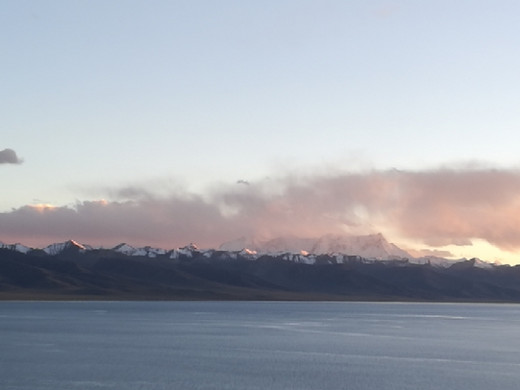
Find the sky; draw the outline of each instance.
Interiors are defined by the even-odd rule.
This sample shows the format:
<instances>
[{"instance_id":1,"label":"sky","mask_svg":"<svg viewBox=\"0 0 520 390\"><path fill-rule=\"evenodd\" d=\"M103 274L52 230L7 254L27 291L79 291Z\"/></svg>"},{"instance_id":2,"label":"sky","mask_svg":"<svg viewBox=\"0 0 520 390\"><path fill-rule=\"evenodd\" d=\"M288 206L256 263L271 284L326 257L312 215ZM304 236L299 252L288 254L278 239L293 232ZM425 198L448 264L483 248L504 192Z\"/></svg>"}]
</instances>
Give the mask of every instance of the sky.
<instances>
[{"instance_id":1,"label":"sky","mask_svg":"<svg viewBox=\"0 0 520 390\"><path fill-rule=\"evenodd\" d=\"M250 1L108 1L4 0L0 6L0 48L2 55L0 90L0 241L39 247L68 239L108 247L123 243L173 248L193 242L207 248L243 236L269 238L281 235L316 237L325 234L384 234L388 240L416 254L474 258L513 264L520 263L520 117L517 105L520 100L520 3L516 1L382 1L306 1L302 0Z\"/></svg>"}]
</instances>

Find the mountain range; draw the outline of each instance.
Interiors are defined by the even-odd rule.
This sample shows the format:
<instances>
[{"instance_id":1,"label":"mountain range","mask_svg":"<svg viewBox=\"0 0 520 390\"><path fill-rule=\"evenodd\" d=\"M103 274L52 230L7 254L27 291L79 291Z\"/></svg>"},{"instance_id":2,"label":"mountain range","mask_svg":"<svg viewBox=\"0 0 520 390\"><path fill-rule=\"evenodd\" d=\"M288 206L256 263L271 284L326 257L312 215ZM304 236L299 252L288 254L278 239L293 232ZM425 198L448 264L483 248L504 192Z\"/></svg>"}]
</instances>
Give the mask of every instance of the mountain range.
<instances>
[{"instance_id":1,"label":"mountain range","mask_svg":"<svg viewBox=\"0 0 520 390\"><path fill-rule=\"evenodd\" d=\"M407 260L411 263L419 264L428 263L438 266L447 267L457 262L466 261L465 258L455 260L432 256L416 258L394 244L388 242L382 234L374 234L357 236L341 235L325 235L315 238L304 238L292 236L279 237L265 240L254 238L243 237L221 244L217 250L213 249L201 250L207 254L215 251L228 252L230 256L234 256L232 252L240 252L247 255L251 258L257 258L264 255L276 255L285 254L297 261L307 263L314 263L318 255L334 255L339 259L345 256L357 256L366 260ZM75 250L82 252L98 250L111 251L129 256L142 256L152 258L163 256L176 257L180 254L185 254L194 249L201 251L193 242L186 247L168 250L149 246L141 247L134 247L124 242L109 249L79 243L73 240L64 242L51 244L41 249L29 247L19 243L15 244L4 244L0 242L0 248L12 250L22 253L28 253L42 251L49 255L57 255L65 251ZM490 263L476 259L477 266L484 267L491 267Z\"/></svg>"},{"instance_id":2,"label":"mountain range","mask_svg":"<svg viewBox=\"0 0 520 390\"><path fill-rule=\"evenodd\" d=\"M243 238L224 243L217 249L199 249L194 243L181 248L167 250L148 246L136 248L127 244L120 244L110 249L94 247L71 240L53 244L41 249L30 248L21 244L0 244L0 299L208 299L301 300L400 300L520 302L520 267L494 264L475 259L414 258L379 234L353 237L329 235L313 239L287 237L265 240Z\"/></svg>"}]
</instances>

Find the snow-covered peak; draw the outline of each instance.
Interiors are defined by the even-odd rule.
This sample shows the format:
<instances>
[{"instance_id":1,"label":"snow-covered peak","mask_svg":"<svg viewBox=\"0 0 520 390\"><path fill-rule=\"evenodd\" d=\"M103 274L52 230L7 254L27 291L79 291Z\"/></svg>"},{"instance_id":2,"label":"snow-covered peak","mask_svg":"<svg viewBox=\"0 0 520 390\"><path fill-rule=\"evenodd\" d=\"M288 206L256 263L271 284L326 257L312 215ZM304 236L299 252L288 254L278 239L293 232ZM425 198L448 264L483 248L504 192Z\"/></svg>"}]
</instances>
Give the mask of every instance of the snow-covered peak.
<instances>
[{"instance_id":1,"label":"snow-covered peak","mask_svg":"<svg viewBox=\"0 0 520 390\"><path fill-rule=\"evenodd\" d=\"M476 258L474 258L475 261L474 266L478 268L489 269L490 269L497 265L497 264L490 263L480 259Z\"/></svg>"},{"instance_id":2,"label":"snow-covered peak","mask_svg":"<svg viewBox=\"0 0 520 390\"><path fill-rule=\"evenodd\" d=\"M257 255L257 251L248 249L249 248L245 248L239 253L242 255L248 255L250 256Z\"/></svg>"},{"instance_id":3,"label":"snow-covered peak","mask_svg":"<svg viewBox=\"0 0 520 390\"><path fill-rule=\"evenodd\" d=\"M148 246L144 246L146 247L139 248L138 247L132 255L133 256L140 256L152 258L156 258L157 256L164 255L168 252L167 251L163 249L159 248L155 248Z\"/></svg>"},{"instance_id":4,"label":"snow-covered peak","mask_svg":"<svg viewBox=\"0 0 520 390\"><path fill-rule=\"evenodd\" d=\"M33 250L32 249L32 248L26 246L19 243L13 244L5 244L1 242L0 243L0 249L6 249L25 254Z\"/></svg>"},{"instance_id":5,"label":"snow-covered peak","mask_svg":"<svg viewBox=\"0 0 520 390\"><path fill-rule=\"evenodd\" d=\"M156 248L149 246L142 247L136 248L125 243L122 243L112 248L112 251L123 254L127 256L136 256L154 258L164 255L168 252L165 250L160 248Z\"/></svg>"},{"instance_id":6,"label":"snow-covered peak","mask_svg":"<svg viewBox=\"0 0 520 390\"><path fill-rule=\"evenodd\" d=\"M190 243L190 244L184 247L176 249L177 250L172 251L170 258L175 259L180 258L178 257L182 255L191 258L195 252L199 252L199 250L196 244L192 243Z\"/></svg>"},{"instance_id":7,"label":"snow-covered peak","mask_svg":"<svg viewBox=\"0 0 520 390\"><path fill-rule=\"evenodd\" d=\"M410 263L415 264L429 264L435 267L442 268L448 268L454 266L461 267L473 267L485 269L491 269L497 264L490 263L477 258L473 258L469 260L467 258L453 259L448 259L440 257L432 256L425 256L427 257L411 258L409 261Z\"/></svg>"},{"instance_id":8,"label":"snow-covered peak","mask_svg":"<svg viewBox=\"0 0 520 390\"><path fill-rule=\"evenodd\" d=\"M112 251L126 255L130 256L134 254L136 250L135 248L125 243L122 243L112 248Z\"/></svg>"},{"instance_id":9,"label":"snow-covered peak","mask_svg":"<svg viewBox=\"0 0 520 390\"><path fill-rule=\"evenodd\" d=\"M417 264L421 265L425 264L429 264L432 266L440 268L448 268L455 264L456 263L462 261L460 260L447 259L445 258L435 256L423 256L425 257L411 258L410 257L409 262L413 264Z\"/></svg>"},{"instance_id":10,"label":"snow-covered peak","mask_svg":"<svg viewBox=\"0 0 520 390\"><path fill-rule=\"evenodd\" d=\"M198 246L194 243L193 242L183 248L184 249L192 251L197 251L199 250Z\"/></svg>"},{"instance_id":11,"label":"snow-covered peak","mask_svg":"<svg viewBox=\"0 0 520 390\"><path fill-rule=\"evenodd\" d=\"M73 240L69 240L61 243L55 243L50 245L43 249L44 252L50 255L56 255L62 253L67 250L74 250L78 251L83 252L89 249L89 247L81 244Z\"/></svg>"},{"instance_id":12,"label":"snow-covered peak","mask_svg":"<svg viewBox=\"0 0 520 390\"><path fill-rule=\"evenodd\" d=\"M319 238L309 252L317 254L335 253L339 253L351 255L356 255L371 259L384 260L410 258L410 254L393 244L388 242L381 233L368 235L358 236L334 235L327 235Z\"/></svg>"},{"instance_id":13,"label":"snow-covered peak","mask_svg":"<svg viewBox=\"0 0 520 390\"><path fill-rule=\"evenodd\" d=\"M473 258L469 260L467 260L469 264L471 264L473 267L485 269L492 269L494 266L494 264L484 261L478 258ZM462 261L463 261L467 259L462 259Z\"/></svg>"},{"instance_id":14,"label":"snow-covered peak","mask_svg":"<svg viewBox=\"0 0 520 390\"><path fill-rule=\"evenodd\" d=\"M316 238L303 238L290 236L284 237L279 237L272 239L263 241L244 237L231 241L225 243L220 246L219 250L238 251L246 249L253 250L260 253L304 253L316 255L338 253L350 255L355 255L372 259L386 260L393 259L412 258L409 254L395 245L387 241L382 234L377 234L360 236L334 235L329 234Z\"/></svg>"}]
</instances>

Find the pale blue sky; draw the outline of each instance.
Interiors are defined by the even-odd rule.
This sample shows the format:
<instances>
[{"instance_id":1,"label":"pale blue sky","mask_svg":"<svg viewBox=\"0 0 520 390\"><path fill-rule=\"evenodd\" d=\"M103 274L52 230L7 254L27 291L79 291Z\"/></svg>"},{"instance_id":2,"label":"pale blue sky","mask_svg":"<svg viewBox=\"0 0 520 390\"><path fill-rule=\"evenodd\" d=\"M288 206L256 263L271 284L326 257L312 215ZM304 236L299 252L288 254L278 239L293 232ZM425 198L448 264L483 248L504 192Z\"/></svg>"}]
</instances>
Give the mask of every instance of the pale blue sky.
<instances>
[{"instance_id":1,"label":"pale blue sky","mask_svg":"<svg viewBox=\"0 0 520 390\"><path fill-rule=\"evenodd\" d=\"M424 169L479 160L497 167L519 167L520 94L520 1L57 1L3 1L0 7L0 48L3 66L0 75L0 149L13 148L25 161L20 166L0 165L2 183L1 212L33 203L48 203L58 206L106 196L105 188L138 185L160 190L181 186L199 192L216 182L233 183L240 179L254 181L284 170L372 168Z\"/></svg>"},{"instance_id":2,"label":"pale blue sky","mask_svg":"<svg viewBox=\"0 0 520 390\"><path fill-rule=\"evenodd\" d=\"M0 41L3 60L1 73L2 147L11 147L26 159L23 166L2 169L2 175L17 183L2 197L2 210L37 200L60 203L72 196L72 187L186 176L186 181L238 180L272 174L273 164L349 163L353 155L377 167L413 168L476 159L502 164L519 164L517 141L520 122L517 106L520 99L520 3L511 1L68 1L14 1L2 2Z\"/></svg>"}]
</instances>

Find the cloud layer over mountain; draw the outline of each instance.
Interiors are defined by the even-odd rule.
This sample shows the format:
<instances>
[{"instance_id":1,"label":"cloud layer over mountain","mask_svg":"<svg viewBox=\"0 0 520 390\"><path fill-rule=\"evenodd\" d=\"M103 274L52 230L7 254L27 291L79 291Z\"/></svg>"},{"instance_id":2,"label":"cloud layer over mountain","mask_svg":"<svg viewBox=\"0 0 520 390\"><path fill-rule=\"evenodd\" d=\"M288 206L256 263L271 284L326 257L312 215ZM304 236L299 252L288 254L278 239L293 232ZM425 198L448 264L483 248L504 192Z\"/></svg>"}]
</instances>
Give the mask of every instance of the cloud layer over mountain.
<instances>
[{"instance_id":1,"label":"cloud layer over mountain","mask_svg":"<svg viewBox=\"0 0 520 390\"><path fill-rule=\"evenodd\" d=\"M393 170L350 173L340 172L323 174L287 175L242 185L219 185L207 194L195 194L181 191L160 197L139 187L123 188L112 192L112 201L82 201L73 206L54 207L45 205L25 206L0 214L0 239L6 242L21 241L30 245L41 245L70 238L101 245L114 245L123 241L138 244L149 244L169 248L195 241L204 247L215 246L227 240L241 236L261 236L266 238L287 235L313 237L329 233L367 234L381 231L436 247L450 244L467 245L477 237L505 250L520 250L520 171L515 169L466 168L462 169L440 169L425 171L403 171Z\"/></svg>"}]
</instances>

